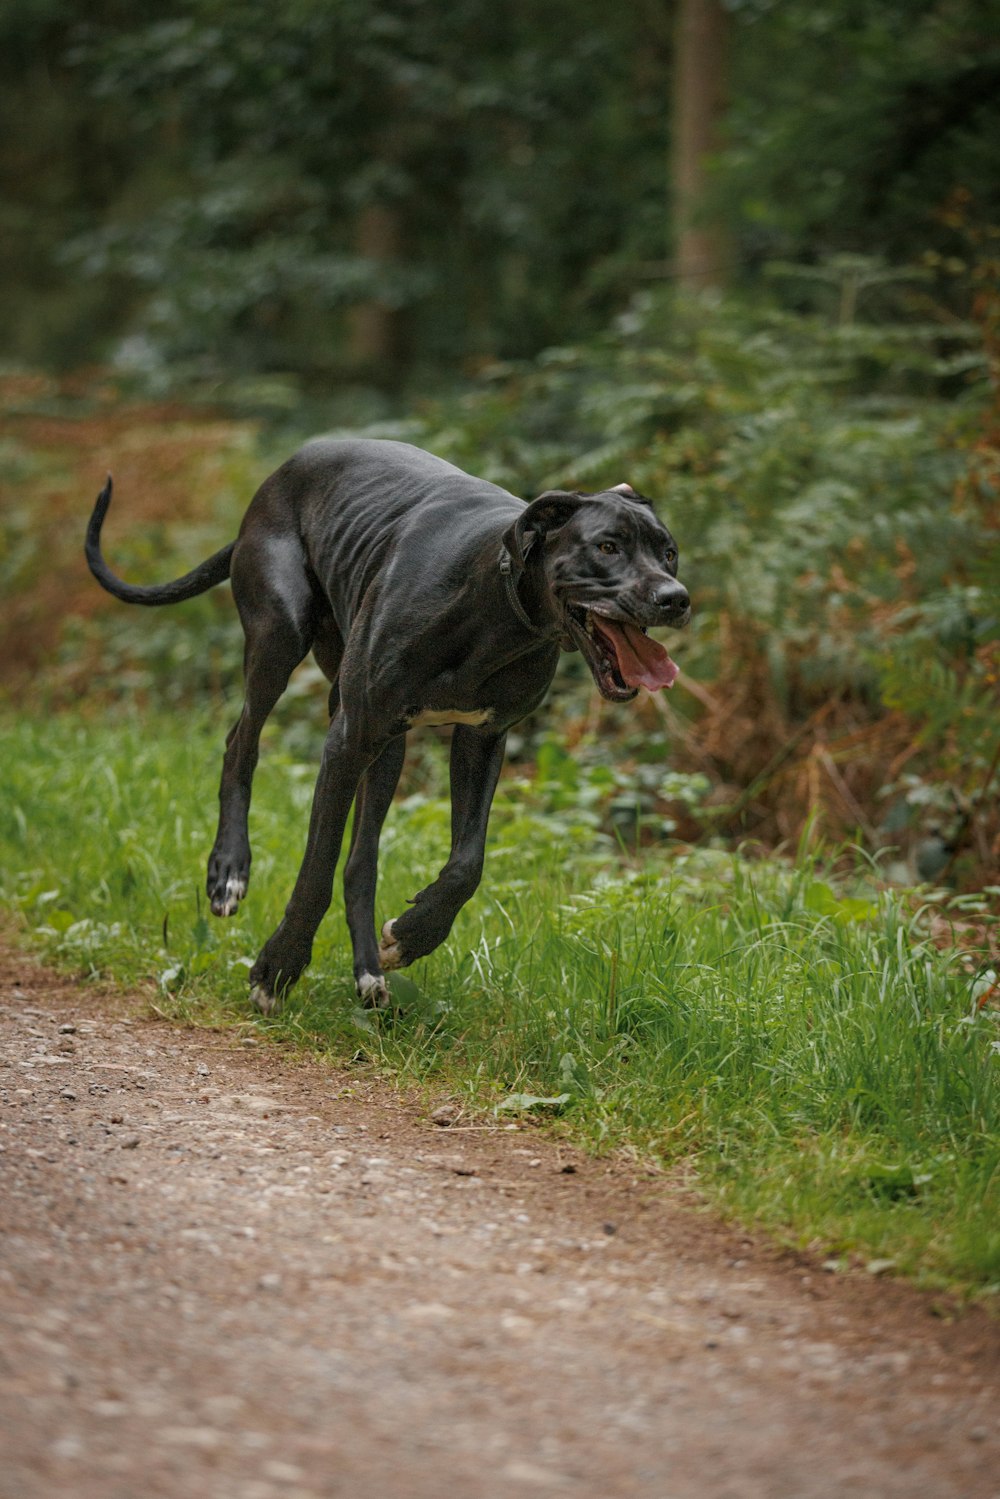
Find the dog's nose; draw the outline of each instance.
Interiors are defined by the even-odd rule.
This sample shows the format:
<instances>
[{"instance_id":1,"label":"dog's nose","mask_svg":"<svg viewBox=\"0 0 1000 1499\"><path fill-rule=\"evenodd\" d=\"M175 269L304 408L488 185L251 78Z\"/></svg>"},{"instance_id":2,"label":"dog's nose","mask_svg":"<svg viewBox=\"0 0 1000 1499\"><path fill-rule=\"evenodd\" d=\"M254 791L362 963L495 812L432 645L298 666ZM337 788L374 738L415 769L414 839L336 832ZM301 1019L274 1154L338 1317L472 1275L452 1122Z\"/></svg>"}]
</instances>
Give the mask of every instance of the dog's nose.
<instances>
[{"instance_id":1,"label":"dog's nose","mask_svg":"<svg viewBox=\"0 0 1000 1499\"><path fill-rule=\"evenodd\" d=\"M678 618L689 610L690 606L689 594L684 586L675 580L670 579L654 587L650 602L672 618Z\"/></svg>"}]
</instances>

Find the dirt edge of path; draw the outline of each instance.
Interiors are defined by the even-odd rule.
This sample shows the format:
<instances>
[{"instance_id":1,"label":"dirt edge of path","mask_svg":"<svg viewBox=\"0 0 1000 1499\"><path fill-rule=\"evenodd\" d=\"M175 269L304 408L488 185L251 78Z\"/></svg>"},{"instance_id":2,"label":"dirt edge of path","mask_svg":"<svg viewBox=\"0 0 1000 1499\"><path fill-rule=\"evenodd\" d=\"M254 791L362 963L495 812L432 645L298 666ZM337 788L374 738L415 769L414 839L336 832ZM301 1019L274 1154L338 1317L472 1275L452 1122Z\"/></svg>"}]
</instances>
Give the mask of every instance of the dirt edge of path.
<instances>
[{"instance_id":1,"label":"dirt edge of path","mask_svg":"<svg viewBox=\"0 0 1000 1499\"><path fill-rule=\"evenodd\" d=\"M1000 1300L965 1297L947 1290L922 1287L902 1278L845 1265L834 1273L824 1265L825 1254L787 1246L763 1230L727 1217L692 1184L684 1167L668 1172L625 1149L599 1157L548 1132L541 1120L531 1117L501 1125L484 1116L466 1117L440 1093L431 1102L389 1075L344 1066L286 1042L240 1036L238 1026L219 1028L165 1018L156 1006L153 990L127 989L111 980L88 981L51 969L36 955L13 943L10 929L0 926L0 998L6 985L43 996L50 1005L95 1017L113 1017L141 1023L153 1034L180 1034L214 1049L252 1055L265 1080L285 1077L306 1088L317 1088L337 1101L337 1109L362 1110L373 1133L384 1138L385 1128L432 1137L442 1147L463 1137L463 1148L473 1151L487 1137L492 1151L505 1142L529 1143L535 1156L545 1152L558 1160L561 1174L575 1178L586 1168L588 1200L609 1225L626 1219L645 1226L647 1236L662 1245L663 1226L654 1208L667 1207L673 1224L681 1221L691 1252L704 1251L707 1257L728 1256L803 1280L818 1303L835 1296L837 1286L848 1290L857 1312L876 1318L900 1318L900 1331L930 1325L942 1350L973 1357L990 1346L983 1333L1000 1333ZM541 1180L536 1170L520 1171L518 1186L530 1192Z\"/></svg>"}]
</instances>

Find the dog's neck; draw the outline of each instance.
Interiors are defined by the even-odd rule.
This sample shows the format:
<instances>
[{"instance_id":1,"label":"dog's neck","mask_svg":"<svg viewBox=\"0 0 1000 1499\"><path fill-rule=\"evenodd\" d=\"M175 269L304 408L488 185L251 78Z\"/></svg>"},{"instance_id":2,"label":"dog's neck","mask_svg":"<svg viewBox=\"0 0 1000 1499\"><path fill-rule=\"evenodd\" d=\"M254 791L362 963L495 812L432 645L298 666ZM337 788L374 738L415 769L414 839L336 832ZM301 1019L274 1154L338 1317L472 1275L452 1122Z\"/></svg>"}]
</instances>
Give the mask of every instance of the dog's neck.
<instances>
[{"instance_id":1,"label":"dog's neck","mask_svg":"<svg viewBox=\"0 0 1000 1499\"><path fill-rule=\"evenodd\" d=\"M525 569L516 563L505 544L501 543L498 563L503 583L504 593L511 610L525 629L538 636L545 638L552 638L560 633L559 627L554 621L541 625L535 623L525 609L518 592L518 585Z\"/></svg>"}]
</instances>

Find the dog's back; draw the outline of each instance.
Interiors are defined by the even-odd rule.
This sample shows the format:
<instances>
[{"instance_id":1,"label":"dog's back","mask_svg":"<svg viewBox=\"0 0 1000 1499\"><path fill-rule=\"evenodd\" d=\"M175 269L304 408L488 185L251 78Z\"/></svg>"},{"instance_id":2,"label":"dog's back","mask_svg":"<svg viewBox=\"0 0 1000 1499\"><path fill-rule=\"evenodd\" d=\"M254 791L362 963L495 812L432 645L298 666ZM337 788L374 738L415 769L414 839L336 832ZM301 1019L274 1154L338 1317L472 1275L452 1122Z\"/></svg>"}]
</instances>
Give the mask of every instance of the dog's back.
<instances>
[{"instance_id":1,"label":"dog's back","mask_svg":"<svg viewBox=\"0 0 1000 1499\"><path fill-rule=\"evenodd\" d=\"M524 502L498 486L468 474L444 460L401 441L355 438L337 439L320 438L305 444L260 487L244 518L241 535L259 538L263 530L277 537L292 530L304 543L307 564L334 612L341 629L346 632L374 575L385 567L417 588L453 569L464 552L463 538L473 550L479 536L490 534L524 510ZM238 570L240 543L233 566Z\"/></svg>"}]
</instances>

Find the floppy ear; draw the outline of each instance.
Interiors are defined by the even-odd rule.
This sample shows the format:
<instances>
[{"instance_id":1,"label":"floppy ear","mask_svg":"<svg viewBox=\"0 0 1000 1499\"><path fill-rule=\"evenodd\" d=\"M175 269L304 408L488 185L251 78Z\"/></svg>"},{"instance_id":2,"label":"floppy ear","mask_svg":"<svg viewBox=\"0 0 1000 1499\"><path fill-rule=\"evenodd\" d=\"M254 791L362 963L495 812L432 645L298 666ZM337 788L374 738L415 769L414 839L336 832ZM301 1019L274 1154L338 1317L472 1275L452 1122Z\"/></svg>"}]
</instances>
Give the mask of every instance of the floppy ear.
<instances>
[{"instance_id":1,"label":"floppy ear","mask_svg":"<svg viewBox=\"0 0 1000 1499\"><path fill-rule=\"evenodd\" d=\"M517 567L523 567L532 546L537 538L554 532L567 522L579 507L587 502L585 497L575 492L553 490L544 493L526 506L516 522L504 533L503 542Z\"/></svg>"}]
</instances>

